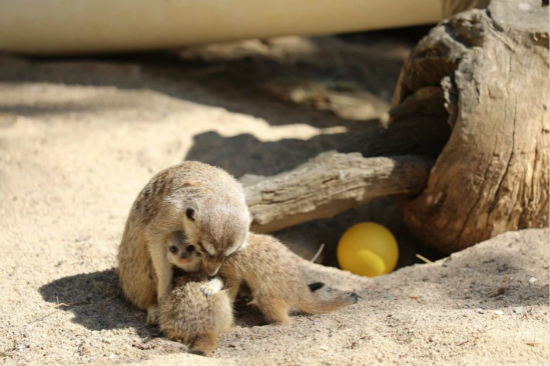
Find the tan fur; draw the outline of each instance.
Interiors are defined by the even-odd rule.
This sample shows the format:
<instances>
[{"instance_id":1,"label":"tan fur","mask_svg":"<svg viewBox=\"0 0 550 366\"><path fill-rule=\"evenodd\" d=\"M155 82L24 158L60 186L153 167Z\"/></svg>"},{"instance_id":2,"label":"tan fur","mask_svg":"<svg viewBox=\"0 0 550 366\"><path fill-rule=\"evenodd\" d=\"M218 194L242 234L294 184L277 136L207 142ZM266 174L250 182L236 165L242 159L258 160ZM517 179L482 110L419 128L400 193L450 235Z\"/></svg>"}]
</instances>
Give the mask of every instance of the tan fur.
<instances>
[{"instance_id":1,"label":"tan fur","mask_svg":"<svg viewBox=\"0 0 550 366\"><path fill-rule=\"evenodd\" d=\"M224 280L225 286L232 300L236 297L242 282L246 283L250 289L253 297L253 301L259 308L270 323L279 324L292 324L287 312L292 308L311 314L330 312L357 302L357 294L351 294L337 297L329 300L321 300L311 293L297 261L297 256L275 238L270 236L250 233L248 240L248 245L227 258L220 270L220 274Z\"/></svg>"},{"instance_id":2,"label":"tan fur","mask_svg":"<svg viewBox=\"0 0 550 366\"><path fill-rule=\"evenodd\" d=\"M209 281L205 273L190 273L176 279L176 284L169 297L160 304L160 312L159 325L165 336L173 340L189 344L191 352L208 356L213 352L217 345L218 334L229 330L233 323L233 317L230 298L225 290L220 290L222 281L218 278ZM213 283L219 280L219 284Z\"/></svg>"},{"instance_id":3,"label":"tan fur","mask_svg":"<svg viewBox=\"0 0 550 366\"><path fill-rule=\"evenodd\" d=\"M186 233L186 240L197 246L202 245L211 249L213 255L203 258L204 268L211 275L215 274L219 266L218 260L243 245L246 241L251 216L246 205L242 187L236 180L223 170L197 162L188 161L160 172L144 187L131 208L118 253L118 270L121 287L128 300L138 307L148 311L148 323L155 323L157 315L157 305L170 293L172 277L172 265L166 261L166 249L172 241L174 232L180 231ZM190 209L194 211L193 219L189 219L185 213Z\"/></svg>"}]
</instances>

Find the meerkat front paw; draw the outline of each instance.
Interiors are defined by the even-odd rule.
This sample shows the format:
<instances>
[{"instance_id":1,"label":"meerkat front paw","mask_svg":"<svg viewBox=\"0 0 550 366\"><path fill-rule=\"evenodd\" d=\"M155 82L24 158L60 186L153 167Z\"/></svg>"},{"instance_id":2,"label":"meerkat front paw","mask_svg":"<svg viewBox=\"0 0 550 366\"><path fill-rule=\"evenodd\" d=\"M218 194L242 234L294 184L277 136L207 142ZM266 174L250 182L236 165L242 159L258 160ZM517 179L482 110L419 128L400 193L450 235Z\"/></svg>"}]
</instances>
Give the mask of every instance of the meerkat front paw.
<instances>
[{"instance_id":1,"label":"meerkat front paw","mask_svg":"<svg viewBox=\"0 0 550 366\"><path fill-rule=\"evenodd\" d=\"M207 297L209 297L219 292L223 288L223 284L222 280L218 277L216 277L208 282L208 283L200 288L201 292Z\"/></svg>"},{"instance_id":2,"label":"meerkat front paw","mask_svg":"<svg viewBox=\"0 0 550 366\"><path fill-rule=\"evenodd\" d=\"M151 306L147 309L147 319L146 321L148 325L154 325L158 324L158 320L159 316L158 311L158 307L155 305Z\"/></svg>"}]
</instances>

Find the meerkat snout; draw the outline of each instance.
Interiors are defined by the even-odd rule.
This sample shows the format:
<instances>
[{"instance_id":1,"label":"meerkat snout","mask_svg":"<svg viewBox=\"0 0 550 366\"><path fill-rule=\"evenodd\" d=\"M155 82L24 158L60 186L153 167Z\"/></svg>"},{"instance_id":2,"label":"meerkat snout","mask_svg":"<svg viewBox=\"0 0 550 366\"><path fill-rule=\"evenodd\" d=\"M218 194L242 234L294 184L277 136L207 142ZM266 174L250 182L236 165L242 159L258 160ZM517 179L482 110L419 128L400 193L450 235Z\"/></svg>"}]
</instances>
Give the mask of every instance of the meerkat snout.
<instances>
[{"instance_id":1,"label":"meerkat snout","mask_svg":"<svg viewBox=\"0 0 550 366\"><path fill-rule=\"evenodd\" d=\"M172 257L173 258L168 258L170 262L175 262L179 264L185 264L189 262L190 254L186 250L182 250L180 251L178 247L174 245L173 245L169 247L169 252L171 253Z\"/></svg>"},{"instance_id":2,"label":"meerkat snout","mask_svg":"<svg viewBox=\"0 0 550 366\"><path fill-rule=\"evenodd\" d=\"M195 255L198 257L200 257L200 253L196 252L195 251L195 246L193 245L189 245L185 247L185 249L181 251L180 258L183 259L190 259Z\"/></svg>"},{"instance_id":3,"label":"meerkat snout","mask_svg":"<svg viewBox=\"0 0 550 366\"><path fill-rule=\"evenodd\" d=\"M200 266L200 253L196 249L194 245L189 245L183 232L177 231L172 233L172 237L171 244L168 248L166 256L168 262L185 271L196 271Z\"/></svg>"},{"instance_id":4,"label":"meerkat snout","mask_svg":"<svg viewBox=\"0 0 550 366\"><path fill-rule=\"evenodd\" d=\"M199 201L193 202L185 207L183 219L183 230L187 238L187 243L196 246L196 253L200 253L204 269L209 276L215 276L226 257L239 250L245 246L251 218L245 202L241 197L237 200L223 194L206 196Z\"/></svg>"}]
</instances>

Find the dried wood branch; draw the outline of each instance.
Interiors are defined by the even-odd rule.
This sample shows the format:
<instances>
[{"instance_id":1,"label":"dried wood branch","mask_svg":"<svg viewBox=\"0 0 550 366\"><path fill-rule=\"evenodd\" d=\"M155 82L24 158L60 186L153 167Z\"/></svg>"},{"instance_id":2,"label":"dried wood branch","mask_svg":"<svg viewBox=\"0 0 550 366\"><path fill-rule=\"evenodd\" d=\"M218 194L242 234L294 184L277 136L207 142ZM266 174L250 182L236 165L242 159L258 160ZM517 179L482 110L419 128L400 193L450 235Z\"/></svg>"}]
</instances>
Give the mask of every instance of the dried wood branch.
<instances>
[{"instance_id":1,"label":"dried wood branch","mask_svg":"<svg viewBox=\"0 0 550 366\"><path fill-rule=\"evenodd\" d=\"M399 195L418 195L425 186L433 162L429 159L412 156L365 158L358 153L343 154L334 152L326 152L294 169L272 177L262 178L247 176L243 177L247 195L247 202L254 215L252 230L256 232L272 232L304 222L322 218L327 218L380 197Z\"/></svg>"}]
</instances>

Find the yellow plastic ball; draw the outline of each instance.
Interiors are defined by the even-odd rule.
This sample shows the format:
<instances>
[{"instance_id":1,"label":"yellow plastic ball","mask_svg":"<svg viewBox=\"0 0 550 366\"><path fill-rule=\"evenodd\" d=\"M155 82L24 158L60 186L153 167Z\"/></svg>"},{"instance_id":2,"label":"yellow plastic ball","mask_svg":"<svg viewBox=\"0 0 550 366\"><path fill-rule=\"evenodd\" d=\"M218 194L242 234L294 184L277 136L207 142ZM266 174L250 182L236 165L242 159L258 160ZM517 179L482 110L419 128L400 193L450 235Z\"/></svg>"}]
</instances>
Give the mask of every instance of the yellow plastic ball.
<instances>
[{"instance_id":1,"label":"yellow plastic ball","mask_svg":"<svg viewBox=\"0 0 550 366\"><path fill-rule=\"evenodd\" d=\"M346 270L358 275L372 277L389 273L395 268L399 254L396 239L388 229L379 224L371 222L365 222L354 225L344 233L339 242L337 250L337 255L338 261L342 269Z\"/></svg>"}]
</instances>

